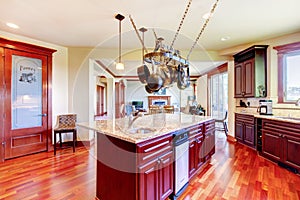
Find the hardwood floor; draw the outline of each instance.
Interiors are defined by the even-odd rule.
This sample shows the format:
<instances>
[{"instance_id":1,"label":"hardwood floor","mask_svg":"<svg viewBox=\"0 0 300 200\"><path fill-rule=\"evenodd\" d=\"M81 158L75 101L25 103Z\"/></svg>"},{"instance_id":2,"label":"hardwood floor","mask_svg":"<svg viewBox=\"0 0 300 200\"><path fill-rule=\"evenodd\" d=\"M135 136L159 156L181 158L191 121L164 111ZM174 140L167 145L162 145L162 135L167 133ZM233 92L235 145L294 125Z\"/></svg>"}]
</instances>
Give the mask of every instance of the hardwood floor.
<instances>
[{"instance_id":1,"label":"hardwood floor","mask_svg":"<svg viewBox=\"0 0 300 200\"><path fill-rule=\"evenodd\" d=\"M249 199L268 199L272 200L291 199L300 199L300 176L280 167L273 163L257 155L257 153L249 148L239 144L228 143L223 132L216 133L216 153L213 157L210 164L205 167L201 173L190 182L190 185L180 199L181 200L216 199L236 199L240 200ZM5 161L4 163L0 163L0 199L66 199L91 200L95 198L95 167L94 148L88 149L81 147L76 149L74 155L71 148L58 151L54 158L53 152L36 154Z\"/></svg>"}]
</instances>

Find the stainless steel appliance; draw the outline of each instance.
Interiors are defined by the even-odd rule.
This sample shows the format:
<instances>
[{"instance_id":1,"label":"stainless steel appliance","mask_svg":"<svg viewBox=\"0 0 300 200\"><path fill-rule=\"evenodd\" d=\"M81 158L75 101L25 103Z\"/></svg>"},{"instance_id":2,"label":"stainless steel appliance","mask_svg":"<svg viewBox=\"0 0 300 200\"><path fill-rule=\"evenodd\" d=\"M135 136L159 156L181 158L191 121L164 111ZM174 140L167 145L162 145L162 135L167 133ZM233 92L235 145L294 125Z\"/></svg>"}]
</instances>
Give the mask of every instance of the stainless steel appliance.
<instances>
[{"instance_id":1,"label":"stainless steel appliance","mask_svg":"<svg viewBox=\"0 0 300 200\"><path fill-rule=\"evenodd\" d=\"M259 114L264 115L272 115L272 100L259 100L259 106L257 110L258 113L259 111Z\"/></svg>"},{"instance_id":2,"label":"stainless steel appliance","mask_svg":"<svg viewBox=\"0 0 300 200\"><path fill-rule=\"evenodd\" d=\"M189 135L188 131L184 130L176 131L173 135L174 139L173 140L175 154L174 169L174 192L171 196L171 199L177 199L182 193L186 188L188 186L189 174L189 166L188 162L189 156L189 148L188 135Z\"/></svg>"}]
</instances>

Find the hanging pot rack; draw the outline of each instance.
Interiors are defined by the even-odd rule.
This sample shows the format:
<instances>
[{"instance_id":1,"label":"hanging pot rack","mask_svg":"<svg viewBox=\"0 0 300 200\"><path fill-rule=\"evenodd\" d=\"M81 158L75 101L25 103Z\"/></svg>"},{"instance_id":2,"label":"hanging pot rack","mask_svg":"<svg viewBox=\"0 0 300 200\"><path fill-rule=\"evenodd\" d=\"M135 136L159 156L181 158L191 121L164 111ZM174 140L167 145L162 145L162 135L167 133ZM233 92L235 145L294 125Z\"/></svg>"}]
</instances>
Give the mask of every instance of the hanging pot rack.
<instances>
[{"instance_id":1,"label":"hanging pot rack","mask_svg":"<svg viewBox=\"0 0 300 200\"><path fill-rule=\"evenodd\" d=\"M148 52L147 48L145 46L144 42L144 38L142 39L138 31L131 15L129 15L130 20L133 27L143 48L143 66L139 67L137 71L141 82L145 84L145 88L148 93L156 92L163 88L170 87L177 81L177 87L182 90L190 86L189 62L189 58L198 41L203 33L209 22L210 17L207 18L201 28L192 46L188 53L186 58L181 57L180 51L173 48L175 42L181 29L192 2L192 0L189 0L187 4L179 25L170 46L169 47L163 44L163 38L158 38L154 29L153 30L154 36L156 40L155 48L152 52ZM219 1L220 0L216 0L212 7L210 11L210 16L212 16ZM146 64L147 63L152 65L152 73L150 74L149 70ZM144 74L141 80L140 74L141 70L148 72ZM161 84L161 78L164 81ZM151 88L154 84L155 87Z\"/></svg>"}]
</instances>

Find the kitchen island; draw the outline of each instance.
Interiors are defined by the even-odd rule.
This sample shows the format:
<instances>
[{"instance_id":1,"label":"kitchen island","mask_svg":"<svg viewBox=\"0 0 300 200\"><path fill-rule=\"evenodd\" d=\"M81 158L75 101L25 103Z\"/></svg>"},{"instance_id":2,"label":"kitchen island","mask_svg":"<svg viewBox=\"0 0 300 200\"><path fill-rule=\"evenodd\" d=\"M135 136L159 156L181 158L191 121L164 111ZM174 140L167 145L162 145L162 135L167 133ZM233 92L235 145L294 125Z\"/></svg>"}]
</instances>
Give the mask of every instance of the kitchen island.
<instances>
[{"instance_id":1,"label":"kitchen island","mask_svg":"<svg viewBox=\"0 0 300 200\"><path fill-rule=\"evenodd\" d=\"M96 121L89 123L79 123L78 126L87 128L96 131L97 166L96 185L96 197L101 200L109 199L114 200L120 199L125 200L144 200L167 199L174 191L174 158L173 133L183 129L189 132L189 178L191 178L200 170L203 165L209 161L215 150L214 145L214 120L210 117L181 114L166 114L149 115L132 119L127 118L108 120Z\"/></svg>"}]
</instances>

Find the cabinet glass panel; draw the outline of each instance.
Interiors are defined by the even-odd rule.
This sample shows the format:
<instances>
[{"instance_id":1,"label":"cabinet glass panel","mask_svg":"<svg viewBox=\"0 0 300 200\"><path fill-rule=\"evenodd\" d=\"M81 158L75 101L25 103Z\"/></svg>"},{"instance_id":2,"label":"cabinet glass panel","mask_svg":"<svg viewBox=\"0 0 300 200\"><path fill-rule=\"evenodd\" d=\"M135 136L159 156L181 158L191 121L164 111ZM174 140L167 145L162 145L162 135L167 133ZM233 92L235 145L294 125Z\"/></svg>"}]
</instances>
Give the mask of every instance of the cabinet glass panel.
<instances>
[{"instance_id":1,"label":"cabinet glass panel","mask_svg":"<svg viewBox=\"0 0 300 200\"><path fill-rule=\"evenodd\" d=\"M39 59L13 55L12 58L12 83L11 87L12 109L12 129L28 128L33 127L37 127L42 125L42 75L42 61Z\"/></svg>"}]
</instances>

